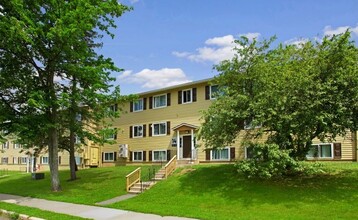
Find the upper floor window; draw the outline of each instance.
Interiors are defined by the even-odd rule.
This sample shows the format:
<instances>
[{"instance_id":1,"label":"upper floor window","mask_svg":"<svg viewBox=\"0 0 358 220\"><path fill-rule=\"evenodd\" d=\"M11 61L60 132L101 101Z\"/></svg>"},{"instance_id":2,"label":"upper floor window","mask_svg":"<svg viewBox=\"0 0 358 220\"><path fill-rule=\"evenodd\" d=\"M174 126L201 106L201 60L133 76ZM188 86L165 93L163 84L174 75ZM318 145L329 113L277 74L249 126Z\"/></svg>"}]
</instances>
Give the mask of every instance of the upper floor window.
<instances>
[{"instance_id":1,"label":"upper floor window","mask_svg":"<svg viewBox=\"0 0 358 220\"><path fill-rule=\"evenodd\" d=\"M143 99L139 99L133 102L133 111L135 112L139 111L143 111L144 107L143 109Z\"/></svg>"},{"instance_id":2,"label":"upper floor window","mask_svg":"<svg viewBox=\"0 0 358 220\"><path fill-rule=\"evenodd\" d=\"M106 129L105 132L105 138L108 140L113 140L117 139L117 130L116 128L112 128L110 129Z\"/></svg>"},{"instance_id":3,"label":"upper floor window","mask_svg":"<svg viewBox=\"0 0 358 220\"><path fill-rule=\"evenodd\" d=\"M133 126L133 137L143 137L143 125L135 125L137 126Z\"/></svg>"},{"instance_id":4,"label":"upper floor window","mask_svg":"<svg viewBox=\"0 0 358 220\"><path fill-rule=\"evenodd\" d=\"M210 88L210 99L215 99L218 93L218 85L211 85Z\"/></svg>"},{"instance_id":5,"label":"upper floor window","mask_svg":"<svg viewBox=\"0 0 358 220\"><path fill-rule=\"evenodd\" d=\"M7 142L9 141L5 142L2 144L2 148L5 149L9 149L9 142Z\"/></svg>"},{"instance_id":6,"label":"upper floor window","mask_svg":"<svg viewBox=\"0 0 358 220\"><path fill-rule=\"evenodd\" d=\"M153 99L153 104L154 108L159 108L168 106L167 105L167 94L163 94L163 95L154 96Z\"/></svg>"},{"instance_id":7,"label":"upper floor window","mask_svg":"<svg viewBox=\"0 0 358 220\"><path fill-rule=\"evenodd\" d=\"M112 112L117 112L118 110L118 105L116 104L109 106L109 110Z\"/></svg>"},{"instance_id":8,"label":"upper floor window","mask_svg":"<svg viewBox=\"0 0 358 220\"><path fill-rule=\"evenodd\" d=\"M197 89L195 88L190 89L182 90L178 91L178 104L182 104L196 102L197 100L197 95L196 93Z\"/></svg>"},{"instance_id":9,"label":"upper floor window","mask_svg":"<svg viewBox=\"0 0 358 220\"><path fill-rule=\"evenodd\" d=\"M167 131L167 127L166 129L167 123L165 122L161 122L163 123L155 123L151 126L153 126L153 136L166 135Z\"/></svg>"},{"instance_id":10,"label":"upper floor window","mask_svg":"<svg viewBox=\"0 0 358 220\"><path fill-rule=\"evenodd\" d=\"M183 90L182 93L182 103L191 103L192 101L192 90L190 89L186 90Z\"/></svg>"},{"instance_id":11,"label":"upper floor window","mask_svg":"<svg viewBox=\"0 0 358 220\"><path fill-rule=\"evenodd\" d=\"M15 143L14 141L13 146L14 149L18 149L22 146L18 143Z\"/></svg>"}]
</instances>

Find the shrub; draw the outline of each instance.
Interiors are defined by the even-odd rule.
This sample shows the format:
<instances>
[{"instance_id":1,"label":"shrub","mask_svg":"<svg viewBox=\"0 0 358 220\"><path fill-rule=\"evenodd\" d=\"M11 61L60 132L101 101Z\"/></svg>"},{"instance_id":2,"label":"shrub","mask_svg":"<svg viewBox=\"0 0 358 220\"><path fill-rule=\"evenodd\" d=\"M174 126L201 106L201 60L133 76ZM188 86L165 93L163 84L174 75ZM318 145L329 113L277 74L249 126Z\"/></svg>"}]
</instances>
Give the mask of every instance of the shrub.
<instances>
[{"instance_id":1,"label":"shrub","mask_svg":"<svg viewBox=\"0 0 358 220\"><path fill-rule=\"evenodd\" d=\"M312 175L318 173L322 173L321 164L315 163L309 164L299 161L294 160L293 158L289 156L290 150L281 150L278 145L274 144L258 144L250 143L247 149L248 155L251 157L236 164L238 171L243 173L246 177L251 178L255 177L260 178L266 179L285 176L306 175Z\"/></svg>"}]
</instances>

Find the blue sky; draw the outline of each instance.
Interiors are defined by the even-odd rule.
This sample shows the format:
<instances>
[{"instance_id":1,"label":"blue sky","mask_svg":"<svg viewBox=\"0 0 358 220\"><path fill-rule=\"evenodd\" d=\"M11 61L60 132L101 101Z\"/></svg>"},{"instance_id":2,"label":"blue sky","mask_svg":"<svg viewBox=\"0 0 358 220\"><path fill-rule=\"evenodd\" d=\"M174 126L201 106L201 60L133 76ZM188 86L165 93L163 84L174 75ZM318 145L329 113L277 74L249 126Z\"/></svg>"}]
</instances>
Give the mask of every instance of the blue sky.
<instances>
[{"instance_id":1,"label":"blue sky","mask_svg":"<svg viewBox=\"0 0 358 220\"><path fill-rule=\"evenodd\" d=\"M232 56L232 41L242 35L250 37L256 37L260 40L276 35L278 42L289 44L296 43L310 39L319 39L325 36L340 33L351 27L353 40L358 41L358 0L299 0L295 1L291 0L262 1L256 0L249 1L235 0L122 0L123 4L132 6L133 10L126 13L115 22L119 26L114 32L116 36L113 40L105 37L103 47L99 52L112 59L118 67L122 68L126 71L113 74L121 88L122 94L136 93L160 88L173 85L212 77L217 74L213 69L213 65Z\"/></svg>"}]
</instances>

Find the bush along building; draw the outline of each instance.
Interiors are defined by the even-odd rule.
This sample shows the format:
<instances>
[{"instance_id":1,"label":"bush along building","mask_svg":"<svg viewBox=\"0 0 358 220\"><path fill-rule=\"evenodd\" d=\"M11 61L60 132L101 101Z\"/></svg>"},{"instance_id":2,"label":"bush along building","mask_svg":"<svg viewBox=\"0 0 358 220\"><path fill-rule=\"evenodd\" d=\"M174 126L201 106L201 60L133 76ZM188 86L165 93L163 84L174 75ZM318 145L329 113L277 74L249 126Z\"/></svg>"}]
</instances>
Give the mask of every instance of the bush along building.
<instances>
[{"instance_id":1,"label":"bush along building","mask_svg":"<svg viewBox=\"0 0 358 220\"><path fill-rule=\"evenodd\" d=\"M101 149L101 166L111 166L124 164L145 163L164 163L169 160L175 155L180 163L199 163L226 162L245 159L250 156L250 151L241 145L242 136L241 133L234 144L223 149L209 150L196 139L201 123L202 110L206 110L215 99L214 94L217 90L217 86L210 84L211 79L207 79L137 94L139 98L135 101L126 103L123 108L124 112L122 113L120 118L114 120L113 125L113 134L109 138L114 140L116 144L105 144ZM314 140L313 145L307 156L307 160L324 160L357 161L357 132L349 133L344 137L337 137L334 142L322 143L318 140ZM243 129L252 129L247 126ZM111 108L115 110L118 108Z\"/></svg>"}]
</instances>

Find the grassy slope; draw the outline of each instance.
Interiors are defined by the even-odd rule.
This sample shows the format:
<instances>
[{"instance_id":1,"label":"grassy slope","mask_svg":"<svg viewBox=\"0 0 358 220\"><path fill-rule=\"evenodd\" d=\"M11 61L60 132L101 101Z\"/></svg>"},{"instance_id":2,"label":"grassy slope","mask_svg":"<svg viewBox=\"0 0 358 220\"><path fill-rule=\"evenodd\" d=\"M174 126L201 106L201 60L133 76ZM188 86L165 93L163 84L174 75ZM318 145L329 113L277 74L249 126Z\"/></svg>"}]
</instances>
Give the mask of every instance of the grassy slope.
<instances>
[{"instance_id":1,"label":"grassy slope","mask_svg":"<svg viewBox=\"0 0 358 220\"><path fill-rule=\"evenodd\" d=\"M25 214L29 216L41 218L45 219L58 220L80 220L85 218L76 217L57 213L41 210L41 209L26 207L21 206L13 204L6 203L4 202L0 202L0 209L3 209L8 211L12 211L19 214Z\"/></svg>"},{"instance_id":2,"label":"grassy slope","mask_svg":"<svg viewBox=\"0 0 358 220\"><path fill-rule=\"evenodd\" d=\"M45 179L41 180L32 180L30 174L18 173L10 173L9 177L0 178L0 193L3 193L41 198L59 201L93 205L97 202L103 201L121 195L126 194L125 187L126 179L125 181L125 176L138 167L133 166L123 166L119 167L97 168L82 170L80 170L76 173L79 179L75 181L67 181L70 175L68 171L61 171L60 176L62 192L52 192L50 189L50 174L45 172ZM145 174L148 170L148 167L144 167L141 171Z\"/></svg>"},{"instance_id":3,"label":"grassy slope","mask_svg":"<svg viewBox=\"0 0 358 220\"><path fill-rule=\"evenodd\" d=\"M334 174L311 178L296 178L278 181L268 181L248 180L238 175L232 165L208 166L196 166L194 171L183 174L186 170L179 170L166 181L158 183L150 190L135 198L114 204L110 207L167 215L171 215L191 217L202 219L338 219L355 219L358 215L358 163L326 163L327 168L332 170Z\"/></svg>"}]
</instances>

